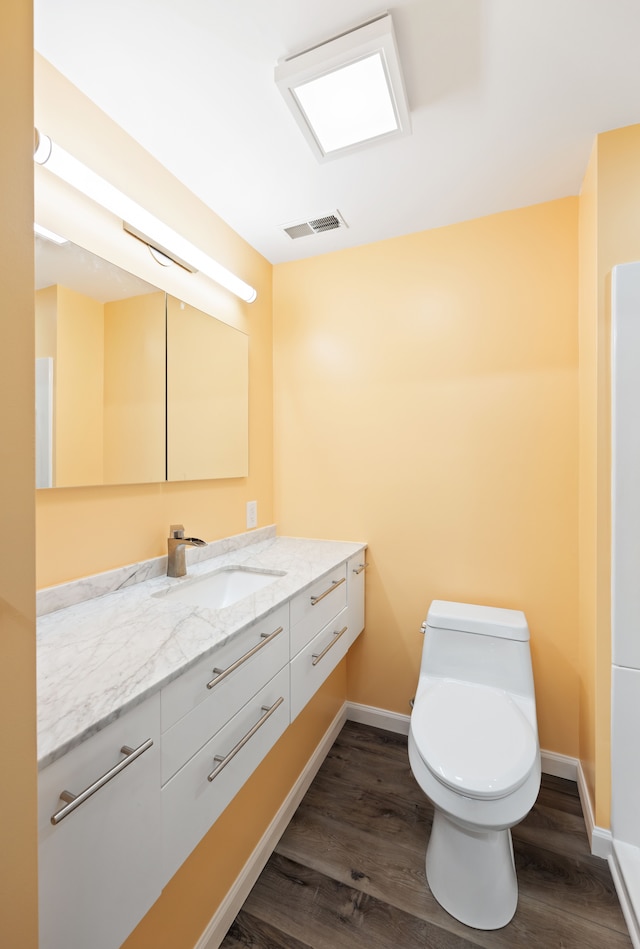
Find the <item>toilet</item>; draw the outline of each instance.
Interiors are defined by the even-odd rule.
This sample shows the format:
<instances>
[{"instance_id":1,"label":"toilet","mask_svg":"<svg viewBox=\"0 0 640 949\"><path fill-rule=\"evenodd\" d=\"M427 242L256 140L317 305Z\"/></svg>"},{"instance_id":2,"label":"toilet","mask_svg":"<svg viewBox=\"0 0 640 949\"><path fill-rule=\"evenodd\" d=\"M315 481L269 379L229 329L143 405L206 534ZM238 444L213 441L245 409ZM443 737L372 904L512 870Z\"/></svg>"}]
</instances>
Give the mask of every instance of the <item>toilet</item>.
<instances>
[{"instance_id":1,"label":"toilet","mask_svg":"<svg viewBox=\"0 0 640 949\"><path fill-rule=\"evenodd\" d=\"M436 600L432 602L422 628L425 634L418 686L411 716L408 746L410 766L417 782L434 806L434 819L426 855L426 877L433 896L454 918L471 927L488 930L504 927L516 912L518 892L510 828L525 818L537 798L541 775L534 688L527 621L522 611Z\"/></svg>"}]
</instances>

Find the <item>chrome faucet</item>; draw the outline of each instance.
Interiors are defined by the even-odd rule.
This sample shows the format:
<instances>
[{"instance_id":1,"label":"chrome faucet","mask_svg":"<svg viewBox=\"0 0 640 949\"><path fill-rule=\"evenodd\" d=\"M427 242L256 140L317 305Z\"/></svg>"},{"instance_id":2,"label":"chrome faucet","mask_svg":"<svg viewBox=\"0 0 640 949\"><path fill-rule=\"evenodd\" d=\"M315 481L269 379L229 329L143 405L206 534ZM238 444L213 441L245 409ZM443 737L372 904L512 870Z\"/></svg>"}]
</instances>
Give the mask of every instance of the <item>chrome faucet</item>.
<instances>
[{"instance_id":1,"label":"chrome faucet","mask_svg":"<svg viewBox=\"0 0 640 949\"><path fill-rule=\"evenodd\" d=\"M168 539L168 553L167 576L176 578L185 576L187 571L186 567L185 550L186 546L193 546L200 547L207 546L207 542L195 537L184 537L184 526L180 524L170 525L170 535Z\"/></svg>"}]
</instances>

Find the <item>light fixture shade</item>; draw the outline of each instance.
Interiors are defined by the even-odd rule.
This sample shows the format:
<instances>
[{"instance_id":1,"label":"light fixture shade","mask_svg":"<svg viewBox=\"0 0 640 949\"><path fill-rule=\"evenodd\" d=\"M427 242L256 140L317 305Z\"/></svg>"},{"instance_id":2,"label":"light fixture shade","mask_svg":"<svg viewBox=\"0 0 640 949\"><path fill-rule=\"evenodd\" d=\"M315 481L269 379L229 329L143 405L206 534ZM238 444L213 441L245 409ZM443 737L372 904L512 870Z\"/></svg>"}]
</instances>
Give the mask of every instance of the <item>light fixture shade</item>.
<instances>
[{"instance_id":1,"label":"light fixture shade","mask_svg":"<svg viewBox=\"0 0 640 949\"><path fill-rule=\"evenodd\" d=\"M275 69L275 81L302 132L319 160L325 161L382 140L411 133L410 119L391 15L386 13L361 26L280 62Z\"/></svg>"},{"instance_id":2,"label":"light fixture shade","mask_svg":"<svg viewBox=\"0 0 640 949\"><path fill-rule=\"evenodd\" d=\"M34 160L43 165L57 176L118 217L143 236L150 244L166 254L175 256L184 268L193 272L200 271L244 301L250 303L256 299L258 293L255 289L154 216L52 141L49 137L36 131L36 144Z\"/></svg>"},{"instance_id":3,"label":"light fixture shade","mask_svg":"<svg viewBox=\"0 0 640 949\"><path fill-rule=\"evenodd\" d=\"M45 239L59 245L62 245L68 243L68 239L61 236L47 228L37 223L34 223L34 232Z\"/></svg>"}]
</instances>

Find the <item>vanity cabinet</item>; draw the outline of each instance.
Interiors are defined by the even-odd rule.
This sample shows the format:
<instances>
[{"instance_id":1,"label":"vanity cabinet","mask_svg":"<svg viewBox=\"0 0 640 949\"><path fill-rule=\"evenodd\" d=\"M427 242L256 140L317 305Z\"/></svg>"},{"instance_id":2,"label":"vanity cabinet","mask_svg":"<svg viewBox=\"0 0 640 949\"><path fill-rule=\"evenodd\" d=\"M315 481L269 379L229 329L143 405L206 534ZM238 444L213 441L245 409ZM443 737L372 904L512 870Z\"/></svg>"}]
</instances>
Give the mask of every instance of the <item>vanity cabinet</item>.
<instances>
[{"instance_id":1,"label":"vanity cabinet","mask_svg":"<svg viewBox=\"0 0 640 949\"><path fill-rule=\"evenodd\" d=\"M159 896L162 886L160 867L160 696L154 695L39 772L39 949L117 949ZM98 788L84 800L82 792L97 784Z\"/></svg>"},{"instance_id":2,"label":"vanity cabinet","mask_svg":"<svg viewBox=\"0 0 640 949\"><path fill-rule=\"evenodd\" d=\"M140 703L97 732L90 716L81 723L90 737L42 769L39 778L40 949L118 949L158 897L165 886L346 653L364 626L364 550L319 576L316 581L275 601L272 610L253 623L243 608L226 627L226 640L203 658L195 652L189 668L167 681ZM212 633L222 639L223 612L211 619ZM304 560L304 583L308 582L308 560ZM287 564L295 559L285 545ZM77 701L77 714L85 710ZM138 661L139 676L145 663Z\"/></svg>"},{"instance_id":3,"label":"vanity cabinet","mask_svg":"<svg viewBox=\"0 0 640 949\"><path fill-rule=\"evenodd\" d=\"M172 876L227 806L289 725L289 672L286 663L281 670L249 699L237 713L224 722L210 739L162 788L163 835L163 876L166 881Z\"/></svg>"}]
</instances>

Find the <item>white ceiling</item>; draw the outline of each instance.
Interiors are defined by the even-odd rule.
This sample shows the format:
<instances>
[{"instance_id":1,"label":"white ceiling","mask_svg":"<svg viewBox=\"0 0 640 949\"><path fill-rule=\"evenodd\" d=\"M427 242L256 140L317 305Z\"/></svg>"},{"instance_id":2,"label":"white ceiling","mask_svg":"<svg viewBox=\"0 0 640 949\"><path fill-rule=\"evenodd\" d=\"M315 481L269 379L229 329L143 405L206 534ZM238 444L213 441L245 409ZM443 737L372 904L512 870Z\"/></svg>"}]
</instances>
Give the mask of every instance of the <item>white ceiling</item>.
<instances>
[{"instance_id":1,"label":"white ceiling","mask_svg":"<svg viewBox=\"0 0 640 949\"><path fill-rule=\"evenodd\" d=\"M268 259L274 263L306 257L578 193L595 133L640 122L640 0L398 0L386 6L369 0L35 0L35 48ZM387 8L392 13L411 112L412 134L321 165L316 161L275 86L272 74L277 61L358 24ZM324 215L338 208L349 228L291 240L281 226Z\"/></svg>"}]
</instances>

